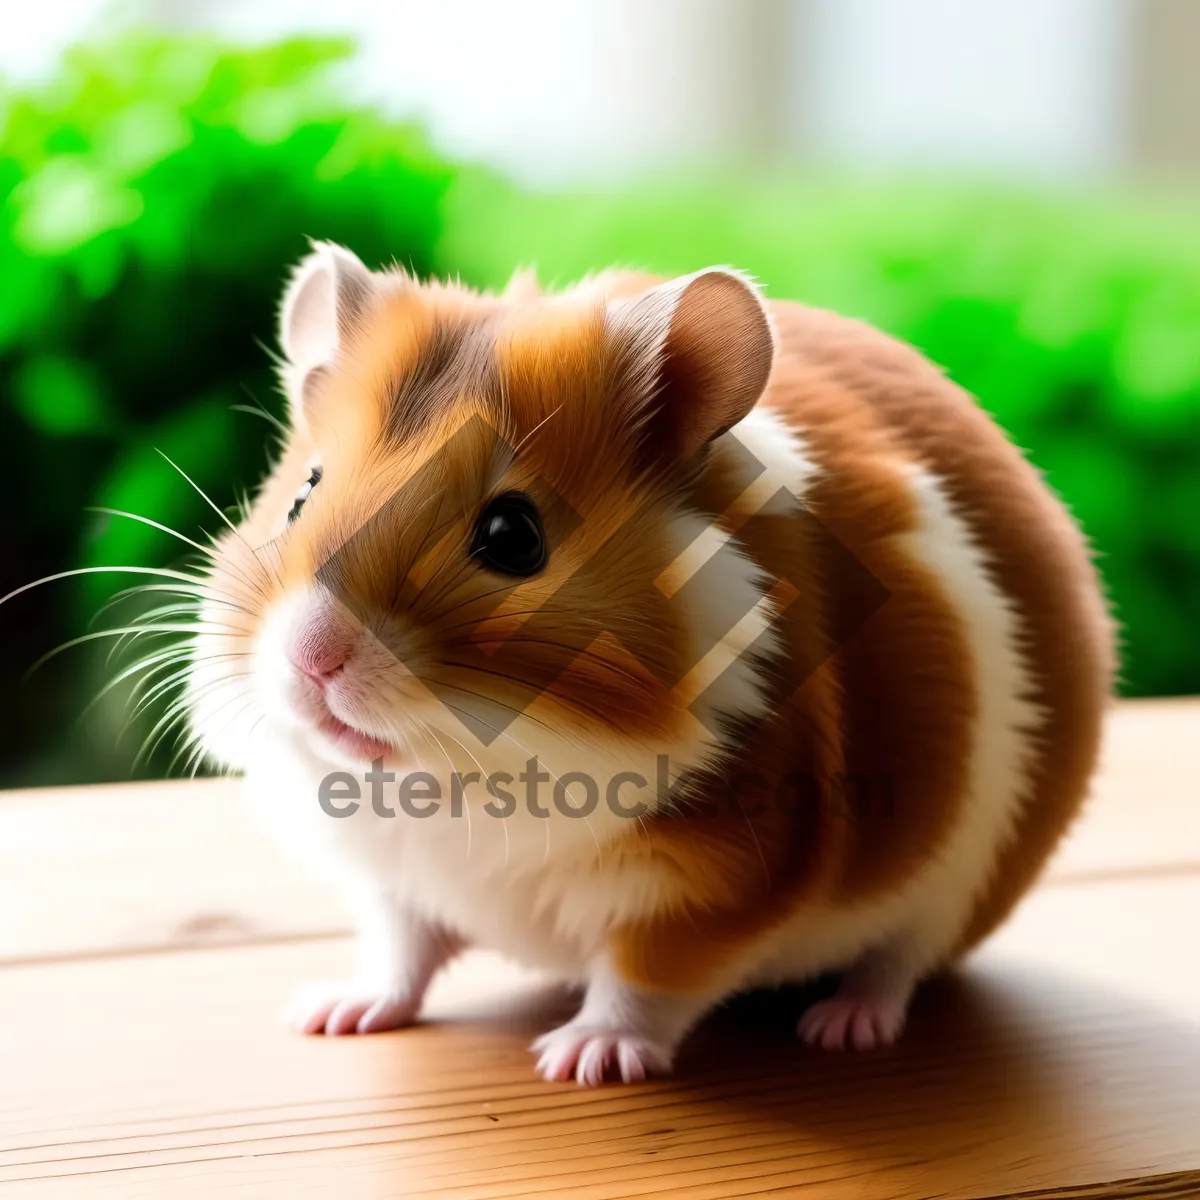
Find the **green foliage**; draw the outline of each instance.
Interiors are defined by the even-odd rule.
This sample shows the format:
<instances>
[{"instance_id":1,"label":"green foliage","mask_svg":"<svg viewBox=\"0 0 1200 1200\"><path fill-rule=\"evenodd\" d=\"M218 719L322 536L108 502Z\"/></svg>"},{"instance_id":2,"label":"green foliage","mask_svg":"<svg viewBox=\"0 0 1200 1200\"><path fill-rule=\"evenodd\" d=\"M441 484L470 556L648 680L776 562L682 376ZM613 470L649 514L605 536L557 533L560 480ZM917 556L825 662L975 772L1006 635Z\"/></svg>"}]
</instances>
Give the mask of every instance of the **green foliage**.
<instances>
[{"instance_id":1,"label":"green foliage","mask_svg":"<svg viewBox=\"0 0 1200 1200\"><path fill-rule=\"evenodd\" d=\"M50 572L106 563L162 564L175 558L177 545L147 526L86 514L89 504L139 512L192 535L214 515L156 451L170 456L223 506L261 475L270 429L232 407L257 402L278 411L269 353L280 285L310 236L344 241L372 265L397 259L420 273L455 274L483 286L501 285L517 263L536 262L544 280L563 283L614 261L669 273L726 261L759 275L771 295L801 299L865 318L915 344L979 397L1047 473L1094 538L1127 636L1126 685L1131 693L1200 691L1200 469L1200 228L1188 214L1079 196L1037 197L984 188L780 179L698 180L586 195L531 195L480 171L448 167L430 152L419 132L339 101L328 74L348 50L339 42L293 41L269 49L233 50L206 40L144 37L72 53L48 90L0 96L0 434L6 451L7 511L0 593ZM101 668L65 654L23 686L19 675L41 652L81 632L100 601L126 582L95 576L25 595L0 612L0 679L12 715L0 724L0 782L118 777L128 771L137 740L113 748L124 716L118 703L104 706L89 732L70 729L98 682Z\"/></svg>"},{"instance_id":2,"label":"green foliage","mask_svg":"<svg viewBox=\"0 0 1200 1200\"><path fill-rule=\"evenodd\" d=\"M7 513L0 593L51 572L106 563L163 563L175 557L176 543L142 524L87 516L85 506L97 504L143 513L192 535L213 513L156 451L169 455L223 506L262 474L267 427L230 406L277 403L269 355L280 285L312 236L345 241L371 263L398 259L425 273L433 269L441 200L453 176L414 129L386 123L369 111L344 112L327 82L328 70L349 52L340 42L293 41L269 49L231 50L207 40L143 38L71 52L54 84L41 92L0 95L0 432L6 451ZM72 731L101 670L82 651L20 685L21 673L42 651L79 633L88 616L125 580L101 574L19 598L1 613L0 671L14 711L0 733L0 758L8 780L119 776L127 770L137 742L114 749L116 725Z\"/></svg>"}]
</instances>

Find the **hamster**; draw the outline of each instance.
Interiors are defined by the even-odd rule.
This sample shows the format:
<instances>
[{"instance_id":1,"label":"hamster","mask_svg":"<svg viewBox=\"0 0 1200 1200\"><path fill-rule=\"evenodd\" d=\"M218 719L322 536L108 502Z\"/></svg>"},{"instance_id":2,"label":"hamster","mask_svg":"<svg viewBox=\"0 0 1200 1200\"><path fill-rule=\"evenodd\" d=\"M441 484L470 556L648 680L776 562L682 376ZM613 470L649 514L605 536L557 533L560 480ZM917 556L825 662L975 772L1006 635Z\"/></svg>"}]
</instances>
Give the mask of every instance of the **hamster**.
<instances>
[{"instance_id":1,"label":"hamster","mask_svg":"<svg viewBox=\"0 0 1200 1200\"><path fill-rule=\"evenodd\" d=\"M434 974L465 947L487 947L584 988L578 1015L533 1045L546 1081L631 1081L670 1071L683 1037L710 1008L737 991L839 973L840 986L801 1015L797 1035L817 1047L871 1049L898 1037L916 984L970 950L1002 921L1033 881L1086 795L1114 675L1114 631L1083 535L1034 470L978 405L915 351L858 322L763 295L745 275L720 267L669 280L611 271L553 295L522 274L500 296L368 269L347 249L317 242L287 286L281 310L282 381L291 417L282 452L242 523L219 539L207 568L186 697L191 732L212 762L244 774L247 796L284 840L340 886L358 924L358 967L348 980L304 988L292 1013L304 1033L365 1034L412 1023Z\"/></svg>"}]
</instances>

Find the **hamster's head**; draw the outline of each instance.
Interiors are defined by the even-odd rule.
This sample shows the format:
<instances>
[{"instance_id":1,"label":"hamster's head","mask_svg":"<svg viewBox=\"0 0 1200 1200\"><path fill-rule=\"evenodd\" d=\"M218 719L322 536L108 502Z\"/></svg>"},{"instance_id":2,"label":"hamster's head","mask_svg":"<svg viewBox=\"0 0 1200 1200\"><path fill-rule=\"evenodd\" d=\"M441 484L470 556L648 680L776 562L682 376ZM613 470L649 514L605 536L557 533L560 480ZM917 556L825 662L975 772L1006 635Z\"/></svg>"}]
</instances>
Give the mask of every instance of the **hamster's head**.
<instances>
[{"instance_id":1,"label":"hamster's head","mask_svg":"<svg viewBox=\"0 0 1200 1200\"><path fill-rule=\"evenodd\" d=\"M774 353L770 324L754 288L734 272L714 269L664 283L601 277L559 295L543 296L525 279L499 297L368 269L344 249L320 243L300 266L286 291L281 313L282 375L291 417L282 453L243 522L219 540L206 579L186 703L193 733L213 761L239 769L279 746L339 768L384 762L430 770L510 770L536 756L549 772L649 770L666 755L673 775L720 754L723 720L753 714L763 685L747 648L764 629L738 621L762 599L759 571L744 559L715 586L695 573L716 530L693 496L710 444L751 409L766 385Z\"/></svg>"}]
</instances>

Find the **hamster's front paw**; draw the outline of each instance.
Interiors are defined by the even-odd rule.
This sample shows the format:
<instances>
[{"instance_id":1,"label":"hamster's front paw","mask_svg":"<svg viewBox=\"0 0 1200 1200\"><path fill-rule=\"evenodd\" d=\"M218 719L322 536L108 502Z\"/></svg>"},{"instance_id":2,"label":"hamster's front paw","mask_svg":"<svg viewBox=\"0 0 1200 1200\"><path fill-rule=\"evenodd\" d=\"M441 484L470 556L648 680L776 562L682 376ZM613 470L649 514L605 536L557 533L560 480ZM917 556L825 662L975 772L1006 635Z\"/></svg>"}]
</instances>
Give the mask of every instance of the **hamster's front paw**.
<instances>
[{"instance_id":1,"label":"hamster's front paw","mask_svg":"<svg viewBox=\"0 0 1200 1200\"><path fill-rule=\"evenodd\" d=\"M531 1048L540 1055L537 1066L539 1072L548 1082L566 1082L573 1078L581 1085L596 1086L615 1076L627 1083L642 1081L652 1074L668 1074L671 1070L673 1054L670 1048L658 1044L638 1032L610 1027L585 1025L570 1022L538 1038Z\"/></svg>"},{"instance_id":2,"label":"hamster's front paw","mask_svg":"<svg viewBox=\"0 0 1200 1200\"><path fill-rule=\"evenodd\" d=\"M335 1035L376 1033L403 1027L413 1023L420 1006L420 997L383 991L349 981L308 984L298 990L287 1008L287 1021L304 1033Z\"/></svg>"}]
</instances>

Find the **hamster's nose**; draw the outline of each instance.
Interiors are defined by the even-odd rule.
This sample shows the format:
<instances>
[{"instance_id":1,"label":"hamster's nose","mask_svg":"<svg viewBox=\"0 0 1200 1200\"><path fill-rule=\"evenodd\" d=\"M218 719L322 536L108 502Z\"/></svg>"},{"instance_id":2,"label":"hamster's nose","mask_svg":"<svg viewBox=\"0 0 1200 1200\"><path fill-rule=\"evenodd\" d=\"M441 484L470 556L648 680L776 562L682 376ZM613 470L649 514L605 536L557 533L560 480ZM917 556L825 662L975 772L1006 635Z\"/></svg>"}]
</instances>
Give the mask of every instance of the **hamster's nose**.
<instances>
[{"instance_id":1,"label":"hamster's nose","mask_svg":"<svg viewBox=\"0 0 1200 1200\"><path fill-rule=\"evenodd\" d=\"M346 618L329 602L316 602L302 611L293 623L286 641L286 654L293 667L321 685L331 682L342 672L353 647L355 633Z\"/></svg>"},{"instance_id":2,"label":"hamster's nose","mask_svg":"<svg viewBox=\"0 0 1200 1200\"><path fill-rule=\"evenodd\" d=\"M339 645L317 641L311 646L302 648L295 646L289 648L289 659L294 667L320 684L327 683L336 677L344 668L348 652L347 648Z\"/></svg>"}]
</instances>

